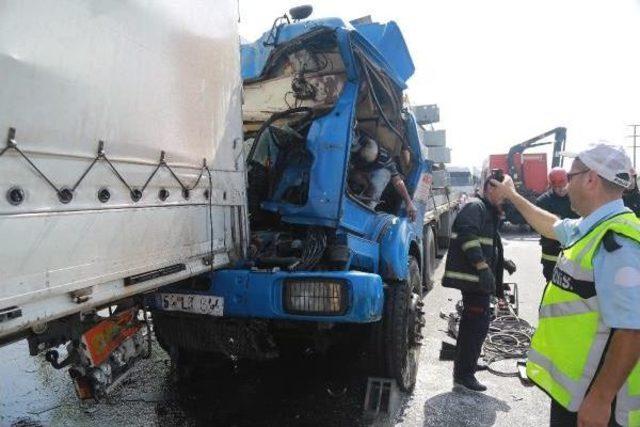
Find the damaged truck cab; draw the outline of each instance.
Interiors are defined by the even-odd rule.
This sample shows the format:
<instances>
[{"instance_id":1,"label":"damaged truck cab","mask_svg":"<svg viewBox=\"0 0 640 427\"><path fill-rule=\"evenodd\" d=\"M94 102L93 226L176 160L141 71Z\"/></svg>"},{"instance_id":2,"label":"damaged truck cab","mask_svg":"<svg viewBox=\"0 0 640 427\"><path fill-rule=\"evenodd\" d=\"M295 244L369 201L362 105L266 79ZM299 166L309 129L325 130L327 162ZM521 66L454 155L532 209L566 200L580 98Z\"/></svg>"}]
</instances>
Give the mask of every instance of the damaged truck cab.
<instances>
[{"instance_id":1,"label":"damaged truck cab","mask_svg":"<svg viewBox=\"0 0 640 427\"><path fill-rule=\"evenodd\" d=\"M377 368L376 375L394 378L402 389L411 390L415 383L424 315L422 298L432 285L437 236L446 238L453 214L454 204L438 205L431 184L432 163L427 157L427 148L421 140L424 129L418 124L403 92L415 68L401 33L395 22L383 24L369 22L347 23L334 18L290 22L286 15L256 42L242 46L244 153L247 173L250 232L246 257L231 268L218 270L205 279L185 281L162 289L152 298L153 320L159 343L173 355L177 364L194 364L198 356L260 359L271 358L293 347L325 349L346 336L360 336ZM215 305L220 311L183 309L185 299L207 295L201 304Z\"/></svg>"}]
</instances>

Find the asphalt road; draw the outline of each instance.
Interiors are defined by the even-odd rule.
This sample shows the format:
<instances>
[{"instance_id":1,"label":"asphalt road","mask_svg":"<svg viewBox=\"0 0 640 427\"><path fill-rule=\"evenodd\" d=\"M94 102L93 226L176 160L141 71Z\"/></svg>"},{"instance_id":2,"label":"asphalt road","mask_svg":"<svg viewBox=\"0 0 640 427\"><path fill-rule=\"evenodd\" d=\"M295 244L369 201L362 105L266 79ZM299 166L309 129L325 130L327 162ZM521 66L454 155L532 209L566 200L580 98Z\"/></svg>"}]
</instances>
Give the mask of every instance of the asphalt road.
<instances>
[{"instance_id":1,"label":"asphalt road","mask_svg":"<svg viewBox=\"0 0 640 427\"><path fill-rule=\"evenodd\" d=\"M53 370L41 357L29 357L25 341L0 349L0 426L30 426L51 425L96 426L197 425L252 426L261 425L348 426L367 425L362 416L365 382L360 371L349 368L355 365L341 356L325 357L312 355L302 360L283 360L267 363L241 366L237 369L206 371L187 383L177 381L166 354L156 347L151 359L138 362L130 377L108 402L98 404L78 402L66 372ZM393 420L380 421L376 424L415 426L539 426L548 424L548 398L535 388L522 386L517 378L498 377L487 372L478 373L479 379L489 387L488 393L480 394L452 391L451 362L438 361L441 340L446 340L447 322L439 317L440 312L451 312L460 296L458 292L437 287L425 300L428 315L418 381L415 392L409 396L401 396L400 409ZM535 324L537 306L543 286L537 241L533 235L506 235L505 240L505 255L517 262L518 270L512 279L520 286L520 316Z\"/></svg>"},{"instance_id":2,"label":"asphalt road","mask_svg":"<svg viewBox=\"0 0 640 427\"><path fill-rule=\"evenodd\" d=\"M443 362L438 359L441 342L446 336L447 323L439 317L440 309L446 313L453 311L460 294L454 290L436 287L425 302L434 308L427 311L428 317L425 334L426 341L421 354L421 362L417 386L397 424L408 426L478 426L541 426L548 425L550 399L535 387L524 387L518 378L499 377L485 371L477 374L478 379L488 387L487 393L461 393L452 391L452 362ZM505 275L505 281L517 282L520 292L520 316L535 326L537 318L537 309L544 285L540 262L540 248L534 235L507 234L503 237L506 259L512 259L519 268L513 276ZM508 372L515 369L514 362L505 362L498 367Z\"/></svg>"}]
</instances>

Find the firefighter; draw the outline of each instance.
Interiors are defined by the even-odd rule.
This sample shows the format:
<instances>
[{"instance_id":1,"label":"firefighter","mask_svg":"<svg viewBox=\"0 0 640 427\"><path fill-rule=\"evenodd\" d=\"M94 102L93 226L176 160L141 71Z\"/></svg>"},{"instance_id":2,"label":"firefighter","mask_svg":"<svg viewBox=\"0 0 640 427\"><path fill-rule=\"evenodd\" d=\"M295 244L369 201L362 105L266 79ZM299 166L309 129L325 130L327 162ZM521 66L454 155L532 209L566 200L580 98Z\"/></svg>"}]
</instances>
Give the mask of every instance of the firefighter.
<instances>
[{"instance_id":1,"label":"firefighter","mask_svg":"<svg viewBox=\"0 0 640 427\"><path fill-rule=\"evenodd\" d=\"M460 320L453 374L454 385L474 391L485 391L486 387L475 378L482 346L488 332L490 320L490 296L496 292L496 284L502 284L502 275L504 266L503 249L498 227L500 222L502 201L493 190L487 178L481 195L477 198L471 198L462 208L455 219L452 230L452 238L442 283L444 287L456 288L462 291L463 309Z\"/></svg>"},{"instance_id":2,"label":"firefighter","mask_svg":"<svg viewBox=\"0 0 640 427\"><path fill-rule=\"evenodd\" d=\"M598 143L579 153L568 174L568 190L572 207L582 218L559 220L556 216L536 207L516 192L509 177L503 182L491 181L494 191L512 202L532 227L541 234L559 240L563 248L550 281L545 289L539 311L540 321L532 340L527 363L527 376L551 397L550 425L555 426L593 426L604 427L609 425L640 426L640 309L640 221L622 202L623 189L631 187L631 162L622 147Z\"/></svg>"},{"instance_id":3,"label":"firefighter","mask_svg":"<svg viewBox=\"0 0 640 427\"><path fill-rule=\"evenodd\" d=\"M632 172L631 188L625 190L623 194L623 199L624 205L633 211L637 217L640 217L640 191L638 190L637 179L637 175L634 169Z\"/></svg>"},{"instance_id":4,"label":"firefighter","mask_svg":"<svg viewBox=\"0 0 640 427\"><path fill-rule=\"evenodd\" d=\"M555 167L550 172L548 176L549 190L540 196L536 201L537 206L555 215L561 219L568 218L578 218L578 215L572 210L567 189L568 183L566 170L559 167ZM550 281L557 258L561 250L559 241L542 236L540 238L540 245L542 249L541 262L543 269L543 275L545 279L545 283Z\"/></svg>"}]
</instances>

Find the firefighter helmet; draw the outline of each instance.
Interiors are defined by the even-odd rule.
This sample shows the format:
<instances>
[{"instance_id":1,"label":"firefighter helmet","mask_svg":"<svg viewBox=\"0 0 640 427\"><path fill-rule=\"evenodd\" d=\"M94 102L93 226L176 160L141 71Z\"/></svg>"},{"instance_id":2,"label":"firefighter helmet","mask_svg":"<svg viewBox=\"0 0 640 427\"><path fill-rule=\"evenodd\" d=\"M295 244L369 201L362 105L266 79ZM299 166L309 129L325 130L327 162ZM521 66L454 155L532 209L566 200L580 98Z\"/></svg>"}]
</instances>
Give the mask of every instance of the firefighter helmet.
<instances>
[{"instance_id":1,"label":"firefighter helmet","mask_svg":"<svg viewBox=\"0 0 640 427\"><path fill-rule=\"evenodd\" d=\"M548 175L548 179L550 187L561 187L566 186L568 182L567 173L563 168L559 167L555 167L551 169Z\"/></svg>"}]
</instances>

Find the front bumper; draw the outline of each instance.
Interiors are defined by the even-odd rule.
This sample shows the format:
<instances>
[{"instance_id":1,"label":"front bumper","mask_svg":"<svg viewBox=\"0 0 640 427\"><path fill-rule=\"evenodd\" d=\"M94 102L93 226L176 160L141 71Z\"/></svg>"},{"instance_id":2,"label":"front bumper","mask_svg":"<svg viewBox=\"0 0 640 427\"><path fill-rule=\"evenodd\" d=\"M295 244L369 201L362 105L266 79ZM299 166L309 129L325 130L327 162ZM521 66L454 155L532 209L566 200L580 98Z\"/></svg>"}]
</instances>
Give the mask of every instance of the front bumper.
<instances>
[{"instance_id":1,"label":"front bumper","mask_svg":"<svg viewBox=\"0 0 640 427\"><path fill-rule=\"evenodd\" d=\"M221 270L212 274L208 290L191 290L179 285L170 285L160 289L158 293L171 293L212 295L222 297L224 301L223 317L242 317L339 323L369 323L381 320L384 295L382 281L379 275L352 271L326 272L262 272L246 270ZM284 301L284 287L287 280L321 280L341 281L344 285L343 289L345 301L345 307L341 314L295 314L286 311ZM152 308L161 310L161 306L155 298L147 298Z\"/></svg>"}]
</instances>

